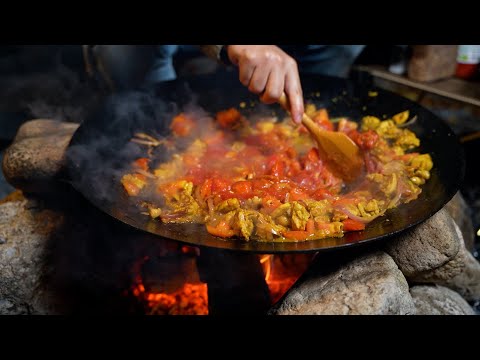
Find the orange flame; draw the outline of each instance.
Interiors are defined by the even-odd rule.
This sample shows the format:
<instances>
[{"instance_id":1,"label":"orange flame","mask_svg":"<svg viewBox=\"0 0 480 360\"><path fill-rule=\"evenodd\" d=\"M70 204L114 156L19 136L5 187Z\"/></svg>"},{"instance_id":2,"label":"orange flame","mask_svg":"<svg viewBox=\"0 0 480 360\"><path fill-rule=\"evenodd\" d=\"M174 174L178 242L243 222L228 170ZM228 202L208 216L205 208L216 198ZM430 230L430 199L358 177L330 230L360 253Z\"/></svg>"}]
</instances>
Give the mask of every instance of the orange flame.
<instances>
[{"instance_id":1,"label":"orange flame","mask_svg":"<svg viewBox=\"0 0 480 360\"><path fill-rule=\"evenodd\" d=\"M269 289L272 303L276 303L288 290L297 280L301 274L305 271L313 256L314 255L302 254L297 254L295 255L264 255L260 256L260 262L262 266L265 277L265 280Z\"/></svg>"},{"instance_id":2,"label":"orange flame","mask_svg":"<svg viewBox=\"0 0 480 360\"><path fill-rule=\"evenodd\" d=\"M267 283L268 284L270 278L271 270L271 262L273 255L263 255L260 260L260 262L263 266L263 268L265 275L265 280Z\"/></svg>"}]
</instances>

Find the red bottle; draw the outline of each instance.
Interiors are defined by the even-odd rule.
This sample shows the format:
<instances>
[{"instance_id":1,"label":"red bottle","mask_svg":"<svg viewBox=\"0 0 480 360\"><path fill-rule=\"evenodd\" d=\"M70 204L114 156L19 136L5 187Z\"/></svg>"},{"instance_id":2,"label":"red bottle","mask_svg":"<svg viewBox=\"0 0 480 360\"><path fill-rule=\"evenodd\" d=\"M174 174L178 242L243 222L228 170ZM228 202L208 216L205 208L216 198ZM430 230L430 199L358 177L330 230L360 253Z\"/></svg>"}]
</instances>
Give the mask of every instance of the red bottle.
<instances>
[{"instance_id":1,"label":"red bottle","mask_svg":"<svg viewBox=\"0 0 480 360\"><path fill-rule=\"evenodd\" d=\"M459 45L457 59L457 63L456 76L460 78L466 79L470 79L474 77L479 69L480 55L480 45Z\"/></svg>"}]
</instances>

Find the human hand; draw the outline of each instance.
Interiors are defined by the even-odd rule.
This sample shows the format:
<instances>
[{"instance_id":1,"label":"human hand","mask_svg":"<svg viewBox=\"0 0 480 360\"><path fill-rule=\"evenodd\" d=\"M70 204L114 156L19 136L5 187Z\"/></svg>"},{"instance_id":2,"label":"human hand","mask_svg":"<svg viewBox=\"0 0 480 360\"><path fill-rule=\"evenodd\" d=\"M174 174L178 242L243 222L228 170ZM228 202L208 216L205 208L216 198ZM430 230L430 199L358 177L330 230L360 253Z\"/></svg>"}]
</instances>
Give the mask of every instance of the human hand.
<instances>
[{"instance_id":1,"label":"human hand","mask_svg":"<svg viewBox=\"0 0 480 360\"><path fill-rule=\"evenodd\" d=\"M296 61L278 47L273 45L228 45L227 50L228 57L233 64L239 67L239 76L240 82L252 92L256 94L261 94L260 99L264 103L269 104L277 102L280 98L283 92L285 92L290 102L292 118L295 123L300 124L304 110L304 103L301 85Z\"/></svg>"}]
</instances>

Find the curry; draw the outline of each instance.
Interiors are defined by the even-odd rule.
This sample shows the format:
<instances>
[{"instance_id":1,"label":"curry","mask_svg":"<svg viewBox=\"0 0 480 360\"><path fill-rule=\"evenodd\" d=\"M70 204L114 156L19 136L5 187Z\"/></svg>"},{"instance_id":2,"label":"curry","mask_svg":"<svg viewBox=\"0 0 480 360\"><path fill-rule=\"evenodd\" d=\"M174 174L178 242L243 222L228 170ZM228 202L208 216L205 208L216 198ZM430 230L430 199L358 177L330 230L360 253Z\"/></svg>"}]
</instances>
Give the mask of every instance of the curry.
<instances>
[{"instance_id":1,"label":"curry","mask_svg":"<svg viewBox=\"0 0 480 360\"><path fill-rule=\"evenodd\" d=\"M422 191L421 187L429 178L433 164L430 155L413 151L420 145L419 139L405 125L410 116L408 110L384 120L371 116L364 117L359 123L347 118L331 119L326 109L318 109L311 103L306 108L307 114L320 126L327 130L343 132L353 140L361 150L364 165L362 175L352 183L347 184L329 165L327 156L319 151L306 129L296 125L288 118L280 122L275 116L249 120L234 108L219 112L214 118L206 118L195 114L181 113L172 119L170 137L160 140L146 134L137 134L133 141L146 148L146 156L135 161L121 180L124 189L143 209L144 214L164 223L204 223L207 231L214 236L249 241L303 241L343 236L345 232L364 230L369 223L389 210L416 199ZM165 146L173 153L168 161L155 165L150 149L157 146Z\"/></svg>"}]
</instances>

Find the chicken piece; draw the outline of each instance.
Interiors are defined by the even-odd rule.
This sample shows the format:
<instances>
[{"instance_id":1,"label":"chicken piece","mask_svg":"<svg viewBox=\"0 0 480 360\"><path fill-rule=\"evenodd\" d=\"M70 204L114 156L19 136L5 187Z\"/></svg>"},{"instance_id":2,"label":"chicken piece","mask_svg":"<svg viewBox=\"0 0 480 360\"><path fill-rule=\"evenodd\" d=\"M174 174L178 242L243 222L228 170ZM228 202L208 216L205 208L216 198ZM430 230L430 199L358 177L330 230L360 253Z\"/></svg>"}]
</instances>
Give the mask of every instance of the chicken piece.
<instances>
[{"instance_id":1,"label":"chicken piece","mask_svg":"<svg viewBox=\"0 0 480 360\"><path fill-rule=\"evenodd\" d=\"M367 179L368 179L377 184L379 189L388 197L391 197L392 194L396 193L398 185L398 179L397 174L393 172L389 174L384 174L376 173L367 175Z\"/></svg>"},{"instance_id":2,"label":"chicken piece","mask_svg":"<svg viewBox=\"0 0 480 360\"><path fill-rule=\"evenodd\" d=\"M362 122L361 129L362 131L375 130L377 129L381 122L382 121L378 118L374 116L366 116L362 118Z\"/></svg>"},{"instance_id":3,"label":"chicken piece","mask_svg":"<svg viewBox=\"0 0 480 360\"><path fill-rule=\"evenodd\" d=\"M392 119L395 123L396 125L400 125L406 122L410 116L409 111L410 110L406 110L393 116Z\"/></svg>"},{"instance_id":4,"label":"chicken piece","mask_svg":"<svg viewBox=\"0 0 480 360\"><path fill-rule=\"evenodd\" d=\"M316 105L311 103L307 104L306 104L305 108L305 112L311 119L314 116L317 110Z\"/></svg>"},{"instance_id":5,"label":"chicken piece","mask_svg":"<svg viewBox=\"0 0 480 360\"><path fill-rule=\"evenodd\" d=\"M127 174L122 177L121 182L127 192L129 196L137 196L147 183L146 178L144 175L140 174Z\"/></svg>"},{"instance_id":6,"label":"chicken piece","mask_svg":"<svg viewBox=\"0 0 480 360\"><path fill-rule=\"evenodd\" d=\"M153 219L157 218L162 214L162 210L161 208L149 207L148 209L150 217Z\"/></svg>"},{"instance_id":7,"label":"chicken piece","mask_svg":"<svg viewBox=\"0 0 480 360\"><path fill-rule=\"evenodd\" d=\"M344 212L338 210L334 210L332 218L333 223L334 222L340 222L348 218L348 214L347 216ZM355 205L354 209L350 209L350 208L348 205L347 208L352 214L357 215L358 215L358 210Z\"/></svg>"},{"instance_id":8,"label":"chicken piece","mask_svg":"<svg viewBox=\"0 0 480 360\"><path fill-rule=\"evenodd\" d=\"M168 185L159 190L164 196L166 205L170 212L167 211L161 214L161 218L163 222L175 223L198 222L203 221L205 214L192 195L193 189L193 183L181 180Z\"/></svg>"},{"instance_id":9,"label":"chicken piece","mask_svg":"<svg viewBox=\"0 0 480 360\"><path fill-rule=\"evenodd\" d=\"M181 156L177 154L173 155L173 156L171 161L161 164L158 168L154 170L154 175L158 178L160 183L171 181L179 177L183 170L183 161Z\"/></svg>"},{"instance_id":10,"label":"chicken piece","mask_svg":"<svg viewBox=\"0 0 480 360\"><path fill-rule=\"evenodd\" d=\"M312 201L314 200L306 200L307 209L312 217L317 221L329 222L333 214L333 208L331 204L328 200Z\"/></svg>"},{"instance_id":11,"label":"chicken piece","mask_svg":"<svg viewBox=\"0 0 480 360\"><path fill-rule=\"evenodd\" d=\"M242 124L240 123L244 120L241 114L238 110L234 108L231 108L223 111L219 111L216 115L216 119L219 125L223 128L237 128Z\"/></svg>"},{"instance_id":12,"label":"chicken piece","mask_svg":"<svg viewBox=\"0 0 480 360\"><path fill-rule=\"evenodd\" d=\"M235 228L238 228L243 237L248 241L253 233L255 227L254 222L259 213L255 211L248 210L238 209L236 215Z\"/></svg>"},{"instance_id":13,"label":"chicken piece","mask_svg":"<svg viewBox=\"0 0 480 360\"><path fill-rule=\"evenodd\" d=\"M250 198L245 201L245 205L243 206L247 209L252 210L257 210L262 206L263 200L257 196L252 197L254 198Z\"/></svg>"},{"instance_id":14,"label":"chicken piece","mask_svg":"<svg viewBox=\"0 0 480 360\"><path fill-rule=\"evenodd\" d=\"M373 199L367 202L364 201L357 204L357 207L359 211L361 217L363 217L367 219L371 217L375 217L383 213L382 207L385 203L376 199Z\"/></svg>"},{"instance_id":15,"label":"chicken piece","mask_svg":"<svg viewBox=\"0 0 480 360\"><path fill-rule=\"evenodd\" d=\"M187 154L192 155L198 158L202 157L206 151L207 149L207 144L203 141L199 139L197 139L189 145L184 154Z\"/></svg>"},{"instance_id":16,"label":"chicken piece","mask_svg":"<svg viewBox=\"0 0 480 360\"><path fill-rule=\"evenodd\" d=\"M258 213L258 215L255 220L256 221L255 225L256 239L264 241L272 241L276 238L278 238L288 229L281 225L275 223L271 217L262 213Z\"/></svg>"},{"instance_id":17,"label":"chicken piece","mask_svg":"<svg viewBox=\"0 0 480 360\"><path fill-rule=\"evenodd\" d=\"M291 209L292 214L291 218L292 224L292 229L295 230L304 230L307 222L310 217L310 214L305 207L298 202L294 200L291 204L292 210Z\"/></svg>"},{"instance_id":18,"label":"chicken piece","mask_svg":"<svg viewBox=\"0 0 480 360\"><path fill-rule=\"evenodd\" d=\"M404 150L410 150L420 145L420 141L413 132L407 129L404 129L395 142L394 145L399 147Z\"/></svg>"},{"instance_id":19,"label":"chicken piece","mask_svg":"<svg viewBox=\"0 0 480 360\"><path fill-rule=\"evenodd\" d=\"M227 213L235 210L240 208L240 204L238 199L236 198L232 198L225 200L220 203L217 205L215 210L220 213Z\"/></svg>"},{"instance_id":20,"label":"chicken piece","mask_svg":"<svg viewBox=\"0 0 480 360\"><path fill-rule=\"evenodd\" d=\"M269 121L261 121L256 124L256 126L260 133L265 134L266 134L270 132L275 129L275 125L273 122Z\"/></svg>"},{"instance_id":21,"label":"chicken piece","mask_svg":"<svg viewBox=\"0 0 480 360\"><path fill-rule=\"evenodd\" d=\"M421 154L423 155L418 155L414 157L408 162L407 169L407 173L412 183L418 186L423 185L430 177L430 171L433 167L433 163L431 158L429 154Z\"/></svg>"},{"instance_id":22,"label":"chicken piece","mask_svg":"<svg viewBox=\"0 0 480 360\"><path fill-rule=\"evenodd\" d=\"M341 118L338 123L338 132L341 132L348 133L354 130L356 130L358 129L358 125L356 122L352 121L349 120L345 118Z\"/></svg>"},{"instance_id":23,"label":"chicken piece","mask_svg":"<svg viewBox=\"0 0 480 360\"><path fill-rule=\"evenodd\" d=\"M375 130L379 135L386 139L395 139L401 135L402 131L402 130L397 127L392 120L384 120L386 121L381 121L377 128Z\"/></svg>"},{"instance_id":24,"label":"chicken piece","mask_svg":"<svg viewBox=\"0 0 480 360\"><path fill-rule=\"evenodd\" d=\"M429 154L422 154L417 156L416 156L411 159L410 160L408 164L410 166L416 170L424 170L429 171L433 168L433 163L431 158Z\"/></svg>"}]
</instances>

